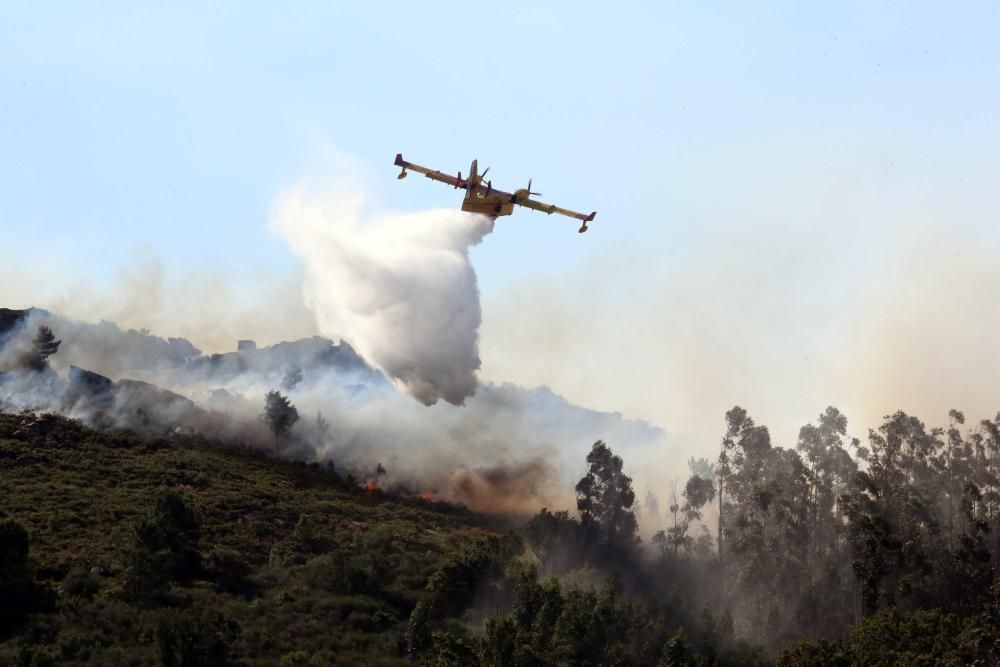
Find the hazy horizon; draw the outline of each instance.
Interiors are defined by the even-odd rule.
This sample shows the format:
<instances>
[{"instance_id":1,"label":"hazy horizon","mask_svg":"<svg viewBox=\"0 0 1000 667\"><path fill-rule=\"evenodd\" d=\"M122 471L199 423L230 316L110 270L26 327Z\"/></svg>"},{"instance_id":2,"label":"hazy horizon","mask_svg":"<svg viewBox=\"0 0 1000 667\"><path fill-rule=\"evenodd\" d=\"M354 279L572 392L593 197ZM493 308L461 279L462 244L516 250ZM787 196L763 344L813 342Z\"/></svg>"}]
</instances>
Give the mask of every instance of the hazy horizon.
<instances>
[{"instance_id":1,"label":"hazy horizon","mask_svg":"<svg viewBox=\"0 0 1000 667\"><path fill-rule=\"evenodd\" d=\"M975 420L996 414L1000 322L989 305L1000 287L998 209L990 178L997 170L1000 47L992 39L1000 9L984 2L955 10L937 6L731 7L725 12L626 3L613 12L590 3L510 6L500 22L484 7L329 8L321 3L253 12L226 3L140 10L124 5L52 12L17 6L0 8L0 91L5 103L0 170L0 307L40 306L74 317L187 337L208 352L232 348L239 337L271 342L320 332L302 297L303 265L269 228L281 196L305 183L324 193L341 187L330 153L349 158L367 210L415 213L459 207L459 194L424 179L395 180L394 153L444 171L464 170L477 157L500 188L521 187L530 177L549 202L599 213L588 234L578 235L572 222L525 211L499 221L495 231L469 253L483 299L479 347L482 380L548 386L579 405L649 421L715 453L726 409L737 403L772 430L778 445L793 446L798 428L832 404L848 415L851 433L861 437L887 413L902 408L937 426L954 406Z\"/></svg>"}]
</instances>

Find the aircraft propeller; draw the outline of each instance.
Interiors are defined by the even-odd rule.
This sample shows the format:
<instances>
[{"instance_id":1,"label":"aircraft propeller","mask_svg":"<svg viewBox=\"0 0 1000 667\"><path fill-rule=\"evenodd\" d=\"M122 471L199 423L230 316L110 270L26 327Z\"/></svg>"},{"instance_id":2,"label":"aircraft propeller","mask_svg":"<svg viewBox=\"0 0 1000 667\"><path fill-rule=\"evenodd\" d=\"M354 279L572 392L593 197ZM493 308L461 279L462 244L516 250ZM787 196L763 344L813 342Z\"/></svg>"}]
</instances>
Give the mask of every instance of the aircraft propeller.
<instances>
[{"instance_id":1,"label":"aircraft propeller","mask_svg":"<svg viewBox=\"0 0 1000 667\"><path fill-rule=\"evenodd\" d=\"M533 195L538 196L542 196L542 193L536 192L531 191L532 180L530 179L529 179L527 188L528 194L529 196Z\"/></svg>"}]
</instances>

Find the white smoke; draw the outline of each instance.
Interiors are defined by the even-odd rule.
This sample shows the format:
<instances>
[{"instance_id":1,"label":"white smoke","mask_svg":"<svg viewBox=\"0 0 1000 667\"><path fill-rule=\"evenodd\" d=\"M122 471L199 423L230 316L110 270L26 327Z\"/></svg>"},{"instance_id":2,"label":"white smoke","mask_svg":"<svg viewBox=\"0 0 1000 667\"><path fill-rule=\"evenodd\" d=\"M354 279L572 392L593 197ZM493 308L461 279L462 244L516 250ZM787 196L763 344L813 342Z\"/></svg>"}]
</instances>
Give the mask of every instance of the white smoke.
<instances>
[{"instance_id":1,"label":"white smoke","mask_svg":"<svg viewBox=\"0 0 1000 667\"><path fill-rule=\"evenodd\" d=\"M349 342L365 359L389 376L397 387L429 406L441 399L458 406L477 391L479 363L478 337L481 315L476 276L469 259L469 250L493 230L493 221L487 217L450 210L434 210L421 213L371 216L363 215L359 194L342 191L319 196L300 186L279 196L271 225L305 262L304 296L323 334Z\"/></svg>"}]
</instances>

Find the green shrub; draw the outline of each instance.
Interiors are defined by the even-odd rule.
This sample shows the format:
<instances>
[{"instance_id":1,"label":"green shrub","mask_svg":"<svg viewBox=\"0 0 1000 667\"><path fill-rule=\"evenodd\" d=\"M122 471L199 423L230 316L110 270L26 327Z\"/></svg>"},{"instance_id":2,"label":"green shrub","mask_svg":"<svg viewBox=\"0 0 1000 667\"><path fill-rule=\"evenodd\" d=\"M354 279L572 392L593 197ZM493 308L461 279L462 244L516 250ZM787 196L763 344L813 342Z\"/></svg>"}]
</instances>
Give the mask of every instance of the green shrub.
<instances>
[{"instance_id":1,"label":"green shrub","mask_svg":"<svg viewBox=\"0 0 1000 667\"><path fill-rule=\"evenodd\" d=\"M207 558L206 563L209 572L221 592L238 592L246 590L248 586L248 579L252 572L252 566L241 553L233 549L222 547L213 550Z\"/></svg>"},{"instance_id":2,"label":"green shrub","mask_svg":"<svg viewBox=\"0 0 1000 667\"><path fill-rule=\"evenodd\" d=\"M133 601L147 604L162 596L171 582L172 566L172 556L165 543L162 533L154 521L144 518L133 526L125 558L125 588L127 596Z\"/></svg>"},{"instance_id":3,"label":"green shrub","mask_svg":"<svg viewBox=\"0 0 1000 667\"><path fill-rule=\"evenodd\" d=\"M814 641L804 641L783 650L776 660L775 667L849 667L851 663L849 654L840 645L821 639Z\"/></svg>"},{"instance_id":4,"label":"green shrub","mask_svg":"<svg viewBox=\"0 0 1000 667\"><path fill-rule=\"evenodd\" d=\"M317 554L327 550L333 546L333 542L326 533L324 525L316 517L306 514L301 514L292 533L292 539L297 548L303 553L312 554Z\"/></svg>"},{"instance_id":5,"label":"green shrub","mask_svg":"<svg viewBox=\"0 0 1000 667\"><path fill-rule=\"evenodd\" d=\"M347 553L342 550L311 559L304 570L306 583L311 587L324 591L346 595L376 595L382 589L370 560L367 556Z\"/></svg>"},{"instance_id":6,"label":"green shrub","mask_svg":"<svg viewBox=\"0 0 1000 667\"><path fill-rule=\"evenodd\" d=\"M159 530L164 544L172 556L170 566L173 575L181 578L193 576L198 573L200 564L199 554L196 547L200 534L200 523L193 509L187 502L182 494L174 489L161 489L156 499L151 518Z\"/></svg>"},{"instance_id":7,"label":"green shrub","mask_svg":"<svg viewBox=\"0 0 1000 667\"><path fill-rule=\"evenodd\" d=\"M102 642L90 634L79 630L70 630L59 633L57 645L59 655L65 660L71 660L86 661L90 660L94 653L102 647Z\"/></svg>"},{"instance_id":8,"label":"green shrub","mask_svg":"<svg viewBox=\"0 0 1000 667\"><path fill-rule=\"evenodd\" d=\"M160 613L156 628L156 641L159 660L162 667L216 667L227 664L230 644L239 632L234 624L217 613L188 610L166 610Z\"/></svg>"},{"instance_id":9,"label":"green shrub","mask_svg":"<svg viewBox=\"0 0 1000 667\"><path fill-rule=\"evenodd\" d=\"M301 650L296 650L283 655L278 663L282 667L306 667L311 664L310 661L310 655L307 651Z\"/></svg>"},{"instance_id":10,"label":"green shrub","mask_svg":"<svg viewBox=\"0 0 1000 667\"><path fill-rule=\"evenodd\" d=\"M293 565L300 565L306 562L306 555L300 550L295 542L291 540L282 540L275 543L271 548L269 552L268 563L270 567L287 567Z\"/></svg>"},{"instance_id":11,"label":"green shrub","mask_svg":"<svg viewBox=\"0 0 1000 667\"><path fill-rule=\"evenodd\" d=\"M100 577L86 569L81 567L77 567L70 570L64 579L62 584L63 592L66 596L80 598L86 600L92 600L100 589L101 584Z\"/></svg>"},{"instance_id":12,"label":"green shrub","mask_svg":"<svg viewBox=\"0 0 1000 667\"><path fill-rule=\"evenodd\" d=\"M59 658L57 647L32 645L20 645L15 655L15 662L18 667L53 667L58 664Z\"/></svg>"},{"instance_id":13,"label":"green shrub","mask_svg":"<svg viewBox=\"0 0 1000 667\"><path fill-rule=\"evenodd\" d=\"M962 627L960 619L953 614L948 614L939 609L917 611L910 614L899 614L894 611L886 611L864 619L850 635L850 646L855 664L878 666L901 665L965 664L958 651L958 641Z\"/></svg>"},{"instance_id":14,"label":"green shrub","mask_svg":"<svg viewBox=\"0 0 1000 667\"><path fill-rule=\"evenodd\" d=\"M200 560L196 545L200 531L199 524L194 512L180 493L172 489L161 489L151 511L133 525L128 549L125 555L126 574L125 583L127 593L133 600L148 603L162 596L171 582L179 578L183 579L194 575L200 568Z\"/></svg>"}]
</instances>

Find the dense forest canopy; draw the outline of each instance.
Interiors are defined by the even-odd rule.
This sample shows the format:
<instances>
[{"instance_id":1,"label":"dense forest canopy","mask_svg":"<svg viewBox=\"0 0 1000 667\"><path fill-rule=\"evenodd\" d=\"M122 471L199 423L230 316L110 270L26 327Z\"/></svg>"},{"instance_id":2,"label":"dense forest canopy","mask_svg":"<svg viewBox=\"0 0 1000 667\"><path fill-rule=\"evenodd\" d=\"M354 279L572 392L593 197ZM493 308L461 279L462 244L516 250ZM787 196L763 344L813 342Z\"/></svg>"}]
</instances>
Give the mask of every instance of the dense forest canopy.
<instances>
[{"instance_id":1,"label":"dense forest canopy","mask_svg":"<svg viewBox=\"0 0 1000 667\"><path fill-rule=\"evenodd\" d=\"M1000 657L1000 594L996 574L1000 512L1000 417L968 426L961 411L950 411L947 428L929 428L915 416L895 412L862 440L849 438L847 418L832 407L801 429L794 450L773 445L769 431L738 406L727 412L717 457L690 461L691 477L672 489L662 517L664 528L645 544L639 537L639 519L662 511L652 492L639 510L627 464L606 442L595 442L586 459L587 471L576 486L577 507L542 512L508 532L477 528L474 515L441 516L458 540L438 544L435 558L417 567L428 544L416 515L394 518L360 509L375 499L386 510L406 500L363 489L331 468L300 468L258 452L242 453L188 440L152 442L97 434L56 417L8 416L0 429L0 449L7 502L0 522L1 656L25 665L96 662L102 664L281 664L572 665L741 665L996 664ZM12 484L10 476L31 469L47 487L64 488L67 475L91 475L111 455L149 466L133 483L150 485L146 500L124 512L99 510L78 518L90 530L116 534L96 563L93 549L69 545L58 528L60 501L48 497L30 512L27 494L37 499L40 487ZM285 480L265 495L227 493L227 507L259 507L252 531L218 519L221 487L211 479L214 472L249 465L255 474ZM308 640L294 631L279 641L263 640L257 612L265 608L269 633L320 621L324 632ZM126 636L107 628L107 620L130 611L141 632ZM169 478L154 460L174 450L190 462ZM327 509L318 515L294 496L306 492ZM446 505L417 501L424 511L444 512ZM288 508L270 517L266 505ZM203 468L208 476L182 472Z\"/></svg>"}]
</instances>

